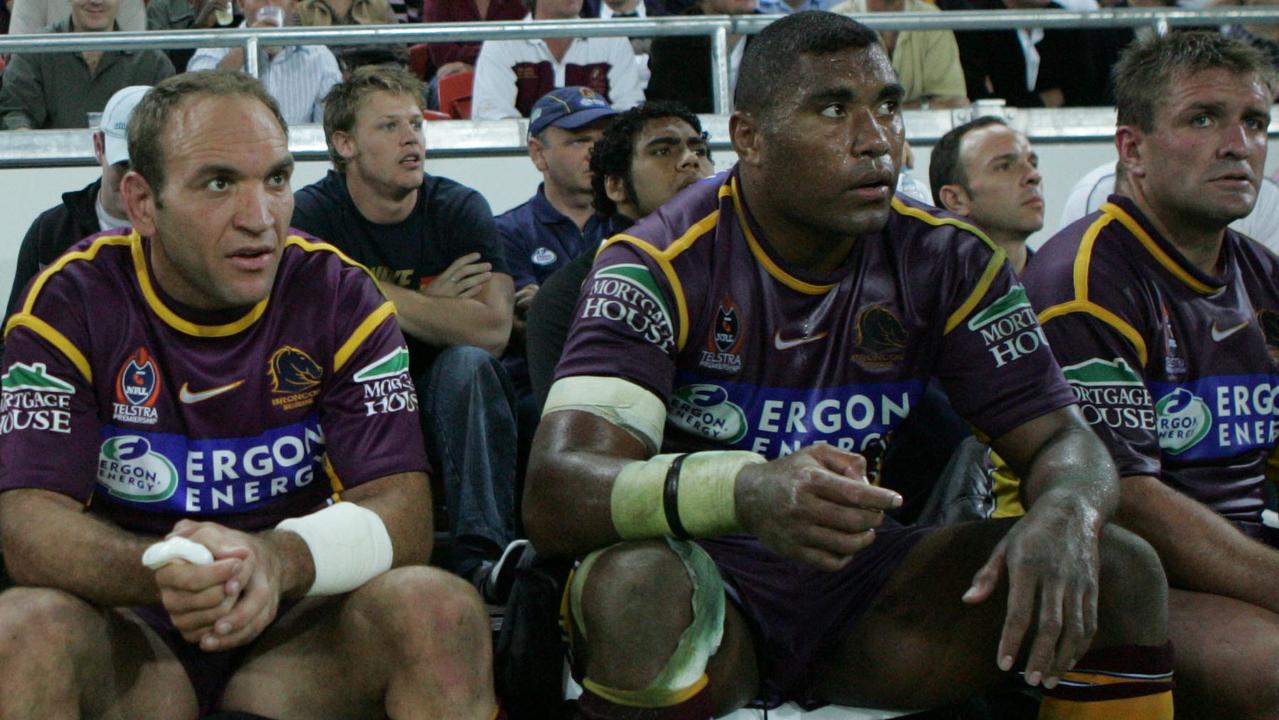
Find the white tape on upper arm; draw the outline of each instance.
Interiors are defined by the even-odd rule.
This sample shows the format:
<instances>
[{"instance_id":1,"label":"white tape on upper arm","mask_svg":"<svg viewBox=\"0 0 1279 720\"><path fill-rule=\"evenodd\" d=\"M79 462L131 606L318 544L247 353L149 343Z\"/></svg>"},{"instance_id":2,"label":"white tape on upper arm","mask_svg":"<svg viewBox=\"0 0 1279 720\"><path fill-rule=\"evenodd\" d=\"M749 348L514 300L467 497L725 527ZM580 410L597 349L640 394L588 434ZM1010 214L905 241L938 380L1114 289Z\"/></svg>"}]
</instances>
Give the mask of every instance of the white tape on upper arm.
<instances>
[{"instance_id":1,"label":"white tape on upper arm","mask_svg":"<svg viewBox=\"0 0 1279 720\"><path fill-rule=\"evenodd\" d=\"M656 452L661 446L666 416L666 406L658 396L639 385L617 377L585 376L573 376L558 380L552 386L542 413L543 417L560 410L578 410L592 414L622 428L643 442L650 452Z\"/></svg>"}]
</instances>

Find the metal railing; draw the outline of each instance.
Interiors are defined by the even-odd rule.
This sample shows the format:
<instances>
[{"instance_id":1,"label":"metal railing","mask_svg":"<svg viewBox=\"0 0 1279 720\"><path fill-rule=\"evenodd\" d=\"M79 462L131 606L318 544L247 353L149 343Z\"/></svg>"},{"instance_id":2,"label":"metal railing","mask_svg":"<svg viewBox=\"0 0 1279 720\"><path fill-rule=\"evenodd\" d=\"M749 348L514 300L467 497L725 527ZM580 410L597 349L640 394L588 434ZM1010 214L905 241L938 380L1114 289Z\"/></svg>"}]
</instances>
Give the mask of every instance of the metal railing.
<instances>
[{"instance_id":1,"label":"metal railing","mask_svg":"<svg viewBox=\"0 0 1279 720\"><path fill-rule=\"evenodd\" d=\"M757 33L780 16L744 15L731 16L589 19L562 21L533 21L326 27L304 27L92 33L61 33L0 37L0 53L31 51L49 52L97 50L240 47L245 49L246 72L258 75L258 47L274 45L352 45L579 37L638 37L684 35L710 36L714 107L718 115L731 109L728 35ZM1152 27L1162 33L1173 27L1279 23L1279 7L1254 6L1192 11L1170 8L1132 8L1085 11L1050 10L952 11L937 13L871 13L856 17L872 29L905 31L1006 29L1031 27L1054 28L1095 28Z\"/></svg>"}]
</instances>

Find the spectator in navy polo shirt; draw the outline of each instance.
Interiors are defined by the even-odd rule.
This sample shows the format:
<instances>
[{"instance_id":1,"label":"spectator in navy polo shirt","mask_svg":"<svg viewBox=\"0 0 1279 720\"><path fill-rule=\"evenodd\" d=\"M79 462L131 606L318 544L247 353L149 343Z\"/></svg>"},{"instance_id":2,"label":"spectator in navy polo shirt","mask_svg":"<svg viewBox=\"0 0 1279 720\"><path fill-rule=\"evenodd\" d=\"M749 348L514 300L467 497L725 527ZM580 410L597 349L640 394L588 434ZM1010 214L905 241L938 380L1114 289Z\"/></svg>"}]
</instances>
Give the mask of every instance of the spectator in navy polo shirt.
<instances>
[{"instance_id":1,"label":"spectator in navy polo shirt","mask_svg":"<svg viewBox=\"0 0 1279 720\"><path fill-rule=\"evenodd\" d=\"M514 358L508 359L507 367L518 387L527 386L527 373L523 361L523 329L527 311L540 285L550 274L581 254L599 246L608 225L595 215L592 205L591 149L616 111L603 97L588 88L571 86L551 91L536 102L531 113L527 145L530 157L544 179L531 199L495 218L515 286L515 323L512 340Z\"/></svg>"}]
</instances>

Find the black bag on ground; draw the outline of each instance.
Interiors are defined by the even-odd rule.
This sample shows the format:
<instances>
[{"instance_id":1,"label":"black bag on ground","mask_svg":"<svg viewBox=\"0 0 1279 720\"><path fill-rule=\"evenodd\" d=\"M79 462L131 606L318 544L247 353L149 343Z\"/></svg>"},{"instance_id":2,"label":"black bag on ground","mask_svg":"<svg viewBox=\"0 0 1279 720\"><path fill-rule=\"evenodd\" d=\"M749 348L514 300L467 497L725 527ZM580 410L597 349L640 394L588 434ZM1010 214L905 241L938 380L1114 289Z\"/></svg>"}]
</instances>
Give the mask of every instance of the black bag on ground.
<instances>
[{"instance_id":1,"label":"black bag on ground","mask_svg":"<svg viewBox=\"0 0 1279 720\"><path fill-rule=\"evenodd\" d=\"M547 560L539 557L531 546L521 557L494 650L494 673L498 696L510 720L559 720L567 717L571 705L563 700L564 671L566 650L559 623L561 599L572 562Z\"/></svg>"}]
</instances>

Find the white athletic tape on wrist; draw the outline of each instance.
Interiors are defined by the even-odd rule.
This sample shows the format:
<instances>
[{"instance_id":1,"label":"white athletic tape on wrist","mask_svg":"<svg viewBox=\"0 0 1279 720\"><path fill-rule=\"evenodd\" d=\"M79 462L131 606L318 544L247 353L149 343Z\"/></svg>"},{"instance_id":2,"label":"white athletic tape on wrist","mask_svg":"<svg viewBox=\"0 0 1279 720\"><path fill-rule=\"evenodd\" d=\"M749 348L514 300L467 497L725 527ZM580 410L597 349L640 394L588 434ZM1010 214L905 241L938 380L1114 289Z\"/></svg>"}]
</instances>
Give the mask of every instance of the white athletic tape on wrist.
<instances>
[{"instance_id":1,"label":"white athletic tape on wrist","mask_svg":"<svg viewBox=\"0 0 1279 720\"><path fill-rule=\"evenodd\" d=\"M761 455L744 451L705 451L686 455L666 454L626 464L615 479L610 500L614 528L623 539L640 539L666 536L687 537L711 537L739 530L735 502L736 477L743 467L766 461ZM672 467L678 460L680 464L672 476ZM672 527L672 519L676 520L679 527Z\"/></svg>"},{"instance_id":2,"label":"white athletic tape on wrist","mask_svg":"<svg viewBox=\"0 0 1279 720\"><path fill-rule=\"evenodd\" d=\"M661 446L666 416L665 404L658 396L643 387L620 378L592 376L574 376L558 380L552 385L542 412L543 417L560 410L576 410L592 414L622 428L646 444L648 450L653 451Z\"/></svg>"},{"instance_id":3,"label":"white athletic tape on wrist","mask_svg":"<svg viewBox=\"0 0 1279 720\"><path fill-rule=\"evenodd\" d=\"M277 525L275 530L295 533L303 539L311 553L315 570L315 580L306 595L316 596L342 594L354 590L373 578L391 568L393 552L390 536L381 518L373 511L350 502L340 502L309 515L287 519Z\"/></svg>"},{"instance_id":4,"label":"white athletic tape on wrist","mask_svg":"<svg viewBox=\"0 0 1279 720\"><path fill-rule=\"evenodd\" d=\"M210 564L214 561L214 557L207 547L185 537L175 536L153 544L146 549L141 560L143 565L153 570L157 570L174 561L183 561L196 565L205 565Z\"/></svg>"}]
</instances>

